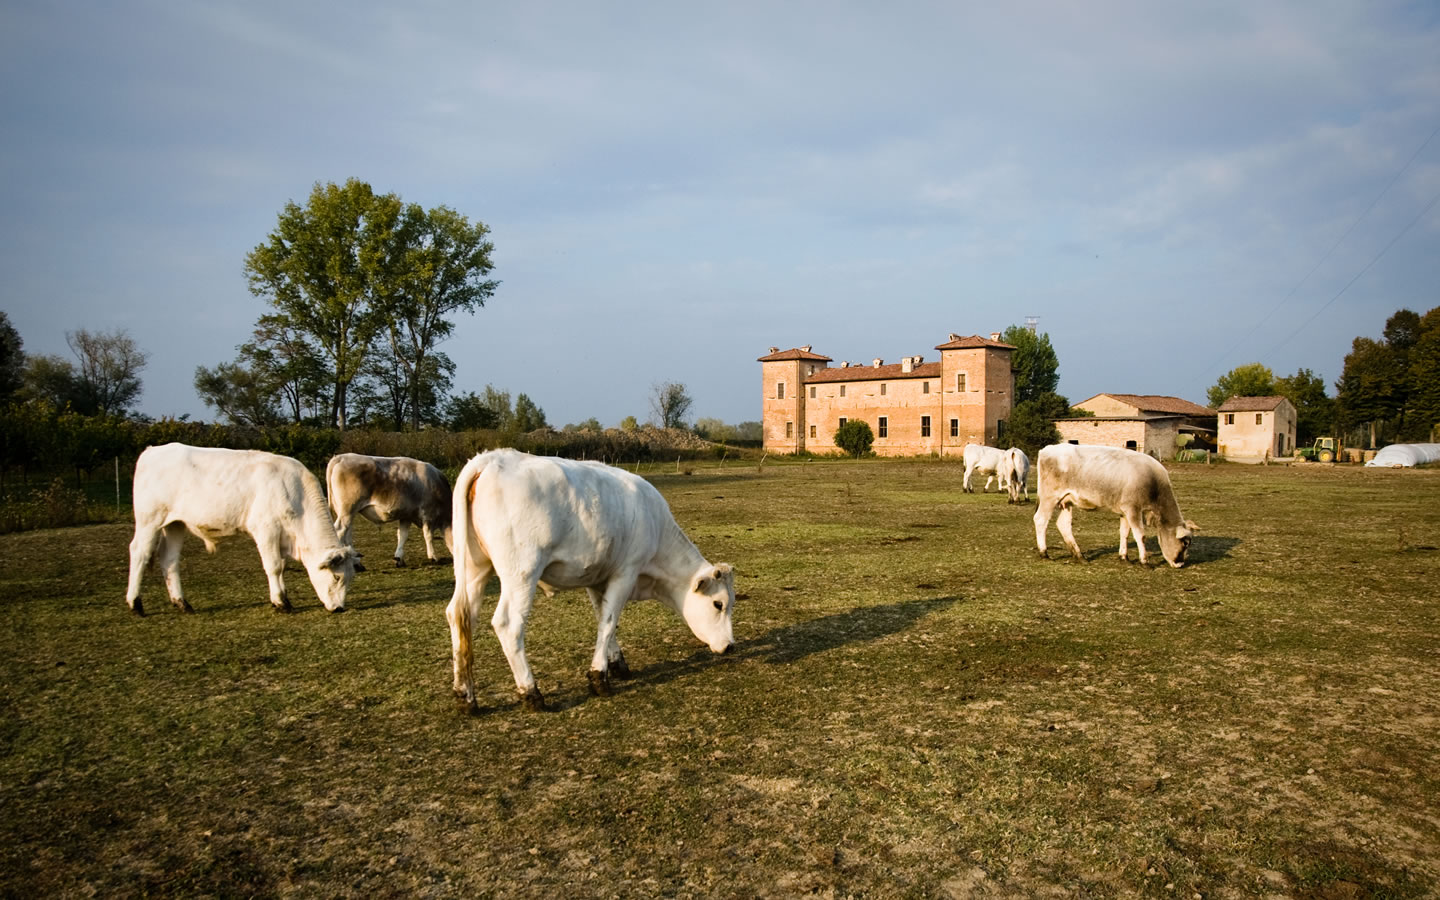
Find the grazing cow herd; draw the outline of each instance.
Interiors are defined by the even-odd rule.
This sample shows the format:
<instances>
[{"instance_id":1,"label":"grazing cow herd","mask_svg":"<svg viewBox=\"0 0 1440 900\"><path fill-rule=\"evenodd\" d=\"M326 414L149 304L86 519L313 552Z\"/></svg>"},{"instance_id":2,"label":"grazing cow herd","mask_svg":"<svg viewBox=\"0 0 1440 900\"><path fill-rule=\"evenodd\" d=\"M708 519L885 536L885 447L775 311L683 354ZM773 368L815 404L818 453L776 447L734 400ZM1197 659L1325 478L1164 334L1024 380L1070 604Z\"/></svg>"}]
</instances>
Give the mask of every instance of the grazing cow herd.
<instances>
[{"instance_id":1,"label":"grazing cow herd","mask_svg":"<svg viewBox=\"0 0 1440 900\"><path fill-rule=\"evenodd\" d=\"M403 567L408 529L420 526L430 561L437 530L452 553L456 587L445 614L451 631L454 693L474 710L473 632L489 577L497 576L501 593L490 622L509 663L521 701L527 708L542 709L545 702L524 654L524 637L536 590L586 589L598 624L588 683L597 696L612 693L611 679L630 675L617 636L619 616L629 602L654 598L677 613L701 642L719 655L733 648L734 574L730 564L709 562L677 524L665 500L647 480L611 466L497 450L480 453L463 466L453 489L436 467L412 459L344 454L332 458L326 468L327 501L318 479L297 460L264 452L201 448L174 443L147 448L136 462L134 481L135 534L131 544L127 603L136 615L145 614L139 591L144 570L158 557L172 605L191 613L179 583L179 557L186 531L196 534L213 553L217 538L246 531L255 541L270 585L270 602L278 612L292 611L282 576L286 558L302 563L325 609L343 613L350 579L361 567L351 541L354 517L399 525L394 561ZM1144 526L1153 526L1166 564L1183 567L1196 527L1180 514L1166 470L1158 461L1136 451L1061 443L1043 448L1036 457L1037 505L1034 520L1037 551L1047 558L1046 534L1052 517L1073 556L1084 559L1072 531L1072 510L1106 509L1120 516L1119 557L1127 560L1131 534L1145 565ZM1023 451L968 444L964 449L963 491L974 492L974 474L985 475L981 493L995 480L1013 504L1028 500L1030 461Z\"/></svg>"}]
</instances>

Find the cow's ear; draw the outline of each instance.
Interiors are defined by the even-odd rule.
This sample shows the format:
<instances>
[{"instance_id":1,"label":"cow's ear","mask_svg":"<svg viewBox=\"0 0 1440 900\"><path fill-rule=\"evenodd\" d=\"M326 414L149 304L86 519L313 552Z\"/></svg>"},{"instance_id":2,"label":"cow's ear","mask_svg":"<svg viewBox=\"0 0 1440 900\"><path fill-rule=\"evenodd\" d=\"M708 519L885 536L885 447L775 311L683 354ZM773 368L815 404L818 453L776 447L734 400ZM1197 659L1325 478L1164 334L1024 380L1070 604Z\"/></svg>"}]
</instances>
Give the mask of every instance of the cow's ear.
<instances>
[{"instance_id":1,"label":"cow's ear","mask_svg":"<svg viewBox=\"0 0 1440 900\"><path fill-rule=\"evenodd\" d=\"M1200 530L1198 526L1192 521L1187 519L1184 522L1185 527L1193 533L1199 532Z\"/></svg>"},{"instance_id":2,"label":"cow's ear","mask_svg":"<svg viewBox=\"0 0 1440 900\"><path fill-rule=\"evenodd\" d=\"M696 578L692 590L693 593L702 594L706 592L710 581L709 577L705 575L701 575Z\"/></svg>"},{"instance_id":3,"label":"cow's ear","mask_svg":"<svg viewBox=\"0 0 1440 900\"><path fill-rule=\"evenodd\" d=\"M342 548L337 548L327 555L322 564L326 567L332 569L337 569L341 568L350 556L349 552Z\"/></svg>"},{"instance_id":4,"label":"cow's ear","mask_svg":"<svg viewBox=\"0 0 1440 900\"><path fill-rule=\"evenodd\" d=\"M731 565L727 563L717 563L714 569L713 577L717 580L733 584L733 569Z\"/></svg>"}]
</instances>

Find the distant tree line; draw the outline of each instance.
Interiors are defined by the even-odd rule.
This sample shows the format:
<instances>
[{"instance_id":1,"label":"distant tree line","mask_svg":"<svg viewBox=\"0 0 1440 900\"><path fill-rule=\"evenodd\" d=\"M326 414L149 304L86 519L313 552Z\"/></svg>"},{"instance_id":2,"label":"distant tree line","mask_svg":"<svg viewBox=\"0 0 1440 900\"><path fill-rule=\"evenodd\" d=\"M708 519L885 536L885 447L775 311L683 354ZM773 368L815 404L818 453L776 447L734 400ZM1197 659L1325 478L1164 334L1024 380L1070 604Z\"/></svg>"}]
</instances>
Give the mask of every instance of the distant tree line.
<instances>
[{"instance_id":1,"label":"distant tree line","mask_svg":"<svg viewBox=\"0 0 1440 900\"><path fill-rule=\"evenodd\" d=\"M1334 398L1327 394L1323 378L1307 368L1299 368L1293 376L1276 377L1268 366L1256 362L1238 366L1221 376L1206 395L1211 408L1217 408L1232 396L1286 396L1297 409L1297 444L1306 445L1323 436L1343 436L1348 443L1377 446L1398 441L1431 441L1440 422L1440 306L1422 315L1402 308L1387 320L1379 340L1361 336L1354 339L1351 352L1346 355Z\"/></svg>"}]
</instances>

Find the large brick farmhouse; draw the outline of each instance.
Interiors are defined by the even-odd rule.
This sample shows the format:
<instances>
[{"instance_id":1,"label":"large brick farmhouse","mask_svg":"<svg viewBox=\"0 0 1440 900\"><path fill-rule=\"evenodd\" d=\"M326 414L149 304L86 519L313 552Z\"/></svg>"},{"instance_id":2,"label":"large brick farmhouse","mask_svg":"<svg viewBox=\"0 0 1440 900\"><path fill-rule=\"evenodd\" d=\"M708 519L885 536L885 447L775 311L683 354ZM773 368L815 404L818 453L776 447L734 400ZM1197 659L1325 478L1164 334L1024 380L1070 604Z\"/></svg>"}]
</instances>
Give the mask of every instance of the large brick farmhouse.
<instances>
[{"instance_id":1,"label":"large brick farmhouse","mask_svg":"<svg viewBox=\"0 0 1440 900\"><path fill-rule=\"evenodd\" d=\"M1004 447L1005 420L1010 416L1013 393L1011 354L1016 348L1000 341L998 332L989 337L949 335L949 340L935 347L941 358L928 363L919 354L889 365L877 358L869 365L834 362L806 346L782 351L774 347L762 358L763 428L764 449L773 453L838 452L833 438L837 428L850 418L867 421L875 435L873 450L878 455L960 455L968 442Z\"/></svg>"}]
</instances>

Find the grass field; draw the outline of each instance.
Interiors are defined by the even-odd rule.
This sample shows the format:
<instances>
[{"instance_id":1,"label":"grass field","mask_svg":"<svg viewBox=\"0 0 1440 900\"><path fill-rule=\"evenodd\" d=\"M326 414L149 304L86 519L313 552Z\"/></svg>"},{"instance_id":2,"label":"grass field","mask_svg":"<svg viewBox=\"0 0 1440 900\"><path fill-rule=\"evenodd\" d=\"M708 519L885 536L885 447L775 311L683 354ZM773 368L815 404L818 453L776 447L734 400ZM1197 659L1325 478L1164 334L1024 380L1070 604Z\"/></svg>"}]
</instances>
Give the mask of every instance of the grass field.
<instances>
[{"instance_id":1,"label":"grass field","mask_svg":"<svg viewBox=\"0 0 1440 900\"><path fill-rule=\"evenodd\" d=\"M1118 519L1098 512L1076 516L1086 563L1033 553L1032 504L1010 507L1000 495L962 495L956 464L870 461L729 466L653 477L706 557L737 567L736 653L713 658L673 614L650 602L626 611L620 634L633 675L608 699L586 693L594 621L582 592L537 601L528 654L553 711L525 713L489 626L476 640L481 715L465 716L450 695L447 566L389 567L394 529L356 526L370 570L357 576L345 616L324 613L298 566L287 570L296 615L271 613L254 544L234 537L212 558L191 538L181 570L195 615L173 613L156 574L146 580L147 618L133 618L123 604L130 527L110 525L0 536L0 896L311 896L404 897L891 896L1422 897L1440 893L1440 470L1186 465L1171 473L1183 512L1203 528L1182 571L1117 560Z\"/></svg>"}]
</instances>

